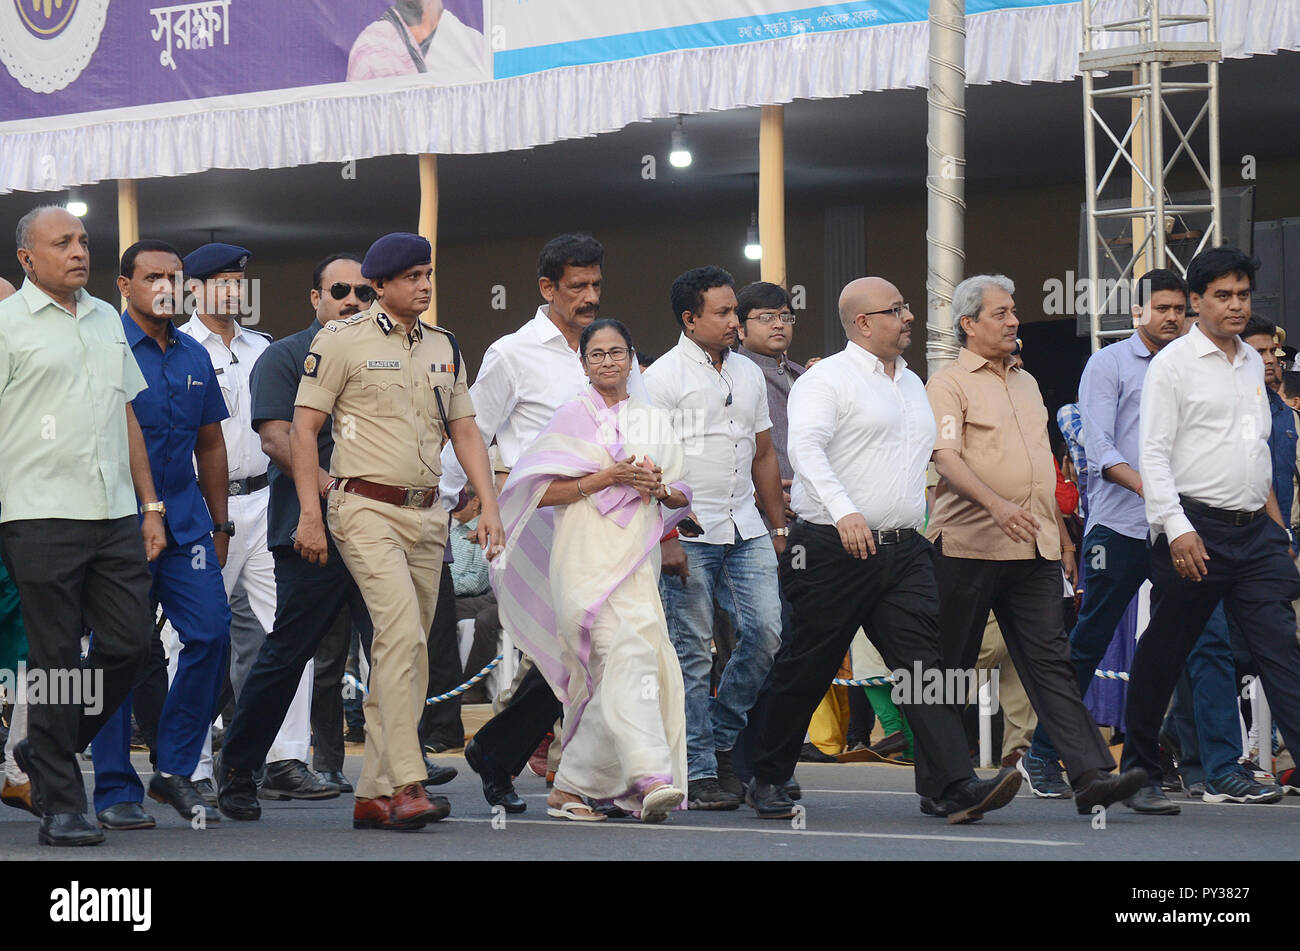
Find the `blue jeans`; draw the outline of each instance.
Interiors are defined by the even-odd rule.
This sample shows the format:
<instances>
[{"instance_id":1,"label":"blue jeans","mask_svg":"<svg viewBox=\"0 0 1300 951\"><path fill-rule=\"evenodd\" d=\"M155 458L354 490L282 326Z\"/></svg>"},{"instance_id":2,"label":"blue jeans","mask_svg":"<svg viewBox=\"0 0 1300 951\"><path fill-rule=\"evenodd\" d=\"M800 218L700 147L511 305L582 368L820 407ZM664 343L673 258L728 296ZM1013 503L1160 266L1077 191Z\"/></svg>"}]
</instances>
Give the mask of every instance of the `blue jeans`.
<instances>
[{"instance_id":1,"label":"blue jeans","mask_svg":"<svg viewBox=\"0 0 1300 951\"><path fill-rule=\"evenodd\" d=\"M1101 660L1130 601L1150 574L1150 553L1145 540L1126 537L1100 524L1087 533L1079 552L1080 564L1086 567L1083 601L1075 627L1070 634L1071 661L1075 665L1081 696L1085 694L1092 682L1097 663ZM1210 776L1217 776L1236 760L1240 733L1237 723L1235 676L1223 604L1219 604L1187 661L1187 672L1194 692L1196 730L1205 767ZM1030 754L1053 763L1060 757L1041 723L1034 734Z\"/></svg>"},{"instance_id":2,"label":"blue jeans","mask_svg":"<svg viewBox=\"0 0 1300 951\"><path fill-rule=\"evenodd\" d=\"M1235 667L1224 604L1220 601L1188 658L1186 668L1175 691L1174 703L1165 721L1165 730L1177 736L1181 749L1179 771L1185 784L1220 778L1234 766L1241 751L1235 684Z\"/></svg>"},{"instance_id":3,"label":"blue jeans","mask_svg":"<svg viewBox=\"0 0 1300 951\"><path fill-rule=\"evenodd\" d=\"M731 751L770 669L781 640L782 623L777 558L770 539L765 535L734 544L717 545L681 540L689 565L689 578L661 577L660 588L670 638L675 648L684 678L688 751L688 781L717 776L716 750ZM711 651L714 598L734 619L736 646L722 675L716 698L710 698Z\"/></svg>"}]
</instances>

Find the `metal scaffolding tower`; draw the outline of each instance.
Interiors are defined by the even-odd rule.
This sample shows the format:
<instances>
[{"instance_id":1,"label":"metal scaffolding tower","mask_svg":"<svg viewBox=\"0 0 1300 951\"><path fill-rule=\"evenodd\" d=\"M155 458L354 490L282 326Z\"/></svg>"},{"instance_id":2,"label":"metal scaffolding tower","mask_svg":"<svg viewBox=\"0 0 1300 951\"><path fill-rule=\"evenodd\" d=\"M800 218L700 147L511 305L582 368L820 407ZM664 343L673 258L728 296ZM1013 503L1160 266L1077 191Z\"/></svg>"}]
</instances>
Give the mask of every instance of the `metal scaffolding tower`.
<instances>
[{"instance_id":1,"label":"metal scaffolding tower","mask_svg":"<svg viewBox=\"0 0 1300 951\"><path fill-rule=\"evenodd\" d=\"M1086 163L1087 303L1093 352L1107 339L1131 335L1132 327L1102 329L1103 317L1125 302L1135 279L1152 267L1168 267L1183 275L1193 254L1222 243L1218 76L1221 48L1216 37L1215 0L1180 0L1174 13L1175 0L1082 0L1083 49L1078 63L1083 79ZM1194 168L1209 196L1205 203L1174 203L1166 188L1166 179L1179 166ZM1181 260L1167 245L1175 221L1190 215L1207 225L1197 227L1195 250ZM1128 126L1103 118L1102 99L1129 100ZM1105 201L1103 193L1118 169L1131 177L1127 199ZM1185 127L1166 101L1176 94L1202 104ZM1199 156L1191 141L1204 121L1208 140ZM1098 131L1110 156L1099 179ZM1116 233L1114 223L1131 221L1130 233ZM1171 131L1172 154L1166 157L1166 130ZM1204 24L1204 39L1185 39L1200 32ZM1204 78L1188 72L1203 66ZM1176 76L1166 80L1166 70L1179 70ZM1118 34L1125 45L1112 45Z\"/></svg>"}]
</instances>

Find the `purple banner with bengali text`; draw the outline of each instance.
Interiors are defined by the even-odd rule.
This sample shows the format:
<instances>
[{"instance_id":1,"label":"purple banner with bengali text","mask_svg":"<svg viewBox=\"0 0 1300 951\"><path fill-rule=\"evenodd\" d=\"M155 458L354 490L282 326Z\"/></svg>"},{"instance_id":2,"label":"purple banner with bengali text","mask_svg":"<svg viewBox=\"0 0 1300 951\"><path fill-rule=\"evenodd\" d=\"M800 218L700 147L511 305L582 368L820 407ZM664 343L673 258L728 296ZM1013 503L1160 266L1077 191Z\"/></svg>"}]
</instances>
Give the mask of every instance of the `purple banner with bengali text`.
<instances>
[{"instance_id":1,"label":"purple banner with bengali text","mask_svg":"<svg viewBox=\"0 0 1300 951\"><path fill-rule=\"evenodd\" d=\"M149 106L155 104L401 77L422 77L431 86L490 80L491 55L484 33L484 0L202 0L177 4L161 0L0 0L0 122Z\"/></svg>"}]
</instances>

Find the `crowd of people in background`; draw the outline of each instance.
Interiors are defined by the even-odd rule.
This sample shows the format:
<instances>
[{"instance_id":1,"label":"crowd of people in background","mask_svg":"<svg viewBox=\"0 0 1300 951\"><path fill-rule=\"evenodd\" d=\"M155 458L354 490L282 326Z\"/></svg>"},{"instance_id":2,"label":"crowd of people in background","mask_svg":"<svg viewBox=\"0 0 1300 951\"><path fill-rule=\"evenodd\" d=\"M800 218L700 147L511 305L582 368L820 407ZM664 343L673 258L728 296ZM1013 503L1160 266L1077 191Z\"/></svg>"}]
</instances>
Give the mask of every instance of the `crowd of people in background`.
<instances>
[{"instance_id":1,"label":"crowd of people in background","mask_svg":"<svg viewBox=\"0 0 1300 951\"><path fill-rule=\"evenodd\" d=\"M353 796L353 828L415 831L448 816L452 803L433 791L457 771L428 755L461 750L494 810L526 811L514 780L528 769L548 778L547 815L561 821L666 820L676 811L750 809L767 820L798 814L800 760L886 759L913 764L921 813L963 824L1010 805L1024 783L1036 797L1071 800L1085 816L1120 803L1141 814L1177 814L1174 789L1209 802L1270 803L1299 788L1290 769L1271 775L1273 737L1243 749L1240 678L1259 677L1287 750L1300 745L1300 652L1295 619L1299 377L1279 363L1280 330L1250 312L1256 262L1234 247L1203 250L1181 275L1157 268L1136 281L1133 334L1093 354L1056 433L1019 339L1014 282L1001 274L972 275L955 288L951 309L959 356L924 382L905 361L915 317L897 285L878 275L850 281L837 298L845 348L801 366L789 357L797 317L786 289L707 266L684 271L666 294L679 340L654 360L637 349L634 328L600 315L605 249L591 235L562 234L540 251L536 314L488 348L476 371L451 330L425 321L433 293L431 245L417 234L385 234L363 255L340 251L319 262L304 295L314 312L305 330L275 341L238 321L251 252L215 242L188 253L151 239L124 250L117 283L124 311L88 295L89 241L77 217L42 205L16 224L22 287L0 286L0 667L36 678L89 670L94 696L21 692L10 701L2 801L38 816L41 844L96 845L105 832L153 828L144 793L194 825L261 819L261 801ZM905 690L901 679L954 684L978 668L1001 668L1002 768L983 779L972 768L969 692ZM1133 662L1119 716L1099 717L1084 703L1099 665L1117 649ZM364 760L355 784L344 774L345 682L364 695ZM490 694L481 675L505 643L522 649L517 675ZM466 744L462 703L492 701L494 714ZM1150 622L1134 646L1133 600L1150 580ZM94 768L92 824L77 756L89 745ZM146 744L153 773L146 787L130 763L133 740ZM834 678L875 675L868 687L831 688Z\"/></svg>"}]
</instances>

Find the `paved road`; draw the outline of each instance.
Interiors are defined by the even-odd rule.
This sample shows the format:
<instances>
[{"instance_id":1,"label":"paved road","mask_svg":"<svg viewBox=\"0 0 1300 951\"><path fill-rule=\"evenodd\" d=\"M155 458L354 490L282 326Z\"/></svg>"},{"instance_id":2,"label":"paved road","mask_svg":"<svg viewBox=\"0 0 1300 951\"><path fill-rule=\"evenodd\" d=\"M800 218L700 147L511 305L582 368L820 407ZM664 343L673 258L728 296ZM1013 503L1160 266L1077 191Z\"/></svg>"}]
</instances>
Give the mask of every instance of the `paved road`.
<instances>
[{"instance_id":1,"label":"paved road","mask_svg":"<svg viewBox=\"0 0 1300 951\"><path fill-rule=\"evenodd\" d=\"M1094 860L1168 860L1290 858L1294 850L1279 847L1300 834L1300 797L1269 806L1207 805L1187 799L1180 817L1141 817L1120 806L1108 813L1105 830L1076 814L1071 803L1035 800L1024 788L1013 804L973 825L954 826L920 814L908 767L800 764L798 776L805 790L803 827L795 829L789 821L759 821L751 811L675 813L664 825L646 826L627 820L590 824L552 820L544 814L545 784L531 774L517 783L529 811L495 826L476 779L457 755L436 758L461 770L459 778L440 789L452 801L453 817L416 833L399 834L351 829L351 796L320 803L263 803L263 818L254 824L223 821L197 832L166 806L145 801L160 823L156 830L109 834L108 842L97 848L57 850L36 845L36 820L16 809L0 810L0 857L66 860L320 860L359 858L495 860L506 859L652 859L777 860L797 859ZM345 772L354 780L361 766L359 756L349 756ZM132 758L147 781L149 769L142 753Z\"/></svg>"}]
</instances>

